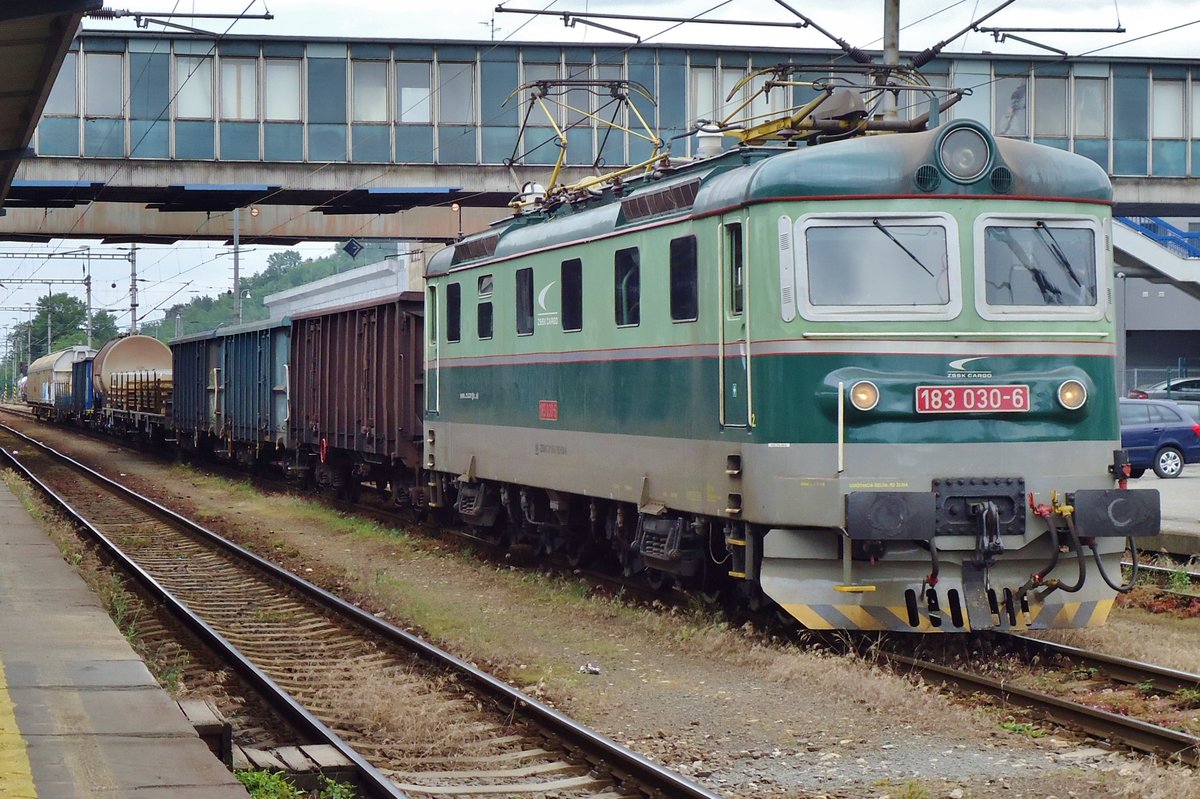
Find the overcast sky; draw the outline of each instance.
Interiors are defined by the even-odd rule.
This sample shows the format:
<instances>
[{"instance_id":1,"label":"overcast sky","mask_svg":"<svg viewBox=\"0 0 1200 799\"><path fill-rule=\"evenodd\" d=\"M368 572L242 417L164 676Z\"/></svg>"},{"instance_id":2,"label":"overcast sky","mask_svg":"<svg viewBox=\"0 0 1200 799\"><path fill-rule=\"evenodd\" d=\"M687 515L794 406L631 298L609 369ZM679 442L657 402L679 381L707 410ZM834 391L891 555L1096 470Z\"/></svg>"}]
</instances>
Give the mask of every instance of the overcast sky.
<instances>
[{"instance_id":1,"label":"overcast sky","mask_svg":"<svg viewBox=\"0 0 1200 799\"><path fill-rule=\"evenodd\" d=\"M144 9L275 15L271 21L244 20L232 25L233 33L344 37L489 39L494 19L497 40L628 43L630 39L581 24L568 29L559 17L496 12L495 0L443 0L434 4L407 0L158 0ZM1017 0L983 24L994 27L1066 26L1111 29L1123 25L1125 34L1021 34L1074 54L1124 41L1200 19L1200 5L1192 0ZM505 0L503 7L556 12L581 11L793 23L798 19L777 0ZM670 22L604 22L654 41L809 47L828 47L829 41L813 30L772 29L694 24L673 27ZM900 0L903 49L919 50L948 37L1001 4L1002 0ZM859 47L875 46L882 33L884 0L787 0L787 5L812 18L819 26ZM1167 33L1104 52L1119 55L1196 55L1197 28ZM950 47L951 51L1037 52L1016 42L995 43L990 35L970 33ZM132 22L88 21L84 25L90 29L132 28ZM196 26L219 32L229 29L230 21L196 20ZM133 0L122 0L124 9L139 10Z\"/></svg>"},{"instance_id":2,"label":"overcast sky","mask_svg":"<svg viewBox=\"0 0 1200 799\"><path fill-rule=\"evenodd\" d=\"M489 40L495 40L630 44L632 39L581 24L568 29L559 18L495 12L496 2L480 0L298 0L109 0L108 5L133 12L272 13L274 20L213 20L176 17L172 21L218 33L256 35ZM983 24L996 27L1068 26L1109 29L1124 26L1125 33L1031 33L1019 34L1076 55L1098 50L1105 56L1200 56L1200 23L1200 4L1190 0L1018 0ZM150 310L201 294L213 296L230 286L232 266L228 248L204 242L183 242L175 246L145 247L139 258L142 324L163 316ZM795 23L798 19L776 0L508 0L505 7L559 12L578 11ZM781 47L830 47L832 43L812 29L776 28L604 20L605 25L635 33L649 43L719 43ZM901 48L916 51L949 37L1000 4L1001 0L901 0ZM884 0L788 0L788 4L834 35L862 48L880 48ZM116 252L91 242L55 241L47 245L0 242L0 252L27 252L35 261L0 260L0 279L30 275L79 277L81 263L37 259L37 253L67 251L88 243L98 250ZM113 309L122 328L128 327L128 265L122 261L93 262L95 307ZM948 46L946 52L1030 53L1039 51L1015 41L998 43L989 35L972 32ZM27 305L47 289L9 285L0 291L0 307ZM275 248L256 247L246 250L241 263L245 275L260 271ZM134 30L133 18L118 20L84 20L85 31ZM330 243L309 243L295 247L307 258L332 252ZM0 327L25 319L24 314L0 310ZM82 286L62 286L55 290L70 290L82 298ZM150 22L146 30L163 33L164 27Z\"/></svg>"}]
</instances>

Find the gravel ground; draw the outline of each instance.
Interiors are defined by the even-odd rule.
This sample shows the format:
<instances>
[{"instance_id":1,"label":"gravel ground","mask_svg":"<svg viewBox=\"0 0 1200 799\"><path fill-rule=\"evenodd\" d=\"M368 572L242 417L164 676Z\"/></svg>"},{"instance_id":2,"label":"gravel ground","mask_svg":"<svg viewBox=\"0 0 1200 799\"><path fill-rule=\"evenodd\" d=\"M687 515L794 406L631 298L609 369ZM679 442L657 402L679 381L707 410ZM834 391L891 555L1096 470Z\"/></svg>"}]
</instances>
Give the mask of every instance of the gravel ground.
<instances>
[{"instance_id":1,"label":"gravel ground","mask_svg":"<svg viewBox=\"0 0 1200 799\"><path fill-rule=\"evenodd\" d=\"M114 476L119 474L146 493L394 622L419 629L451 651L496 672L581 721L729 797L890 797L894 799L1112 796L1183 799L1200 796L1194 774L1103 749L1057 730L1038 738L1002 729L1001 722L1026 719L1005 709L974 707L872 665L795 647L685 613L629 608L568 581L481 561L460 549L427 538L372 531L304 501L283 497L259 497L249 488L181 467L170 467L102 442L72 438L55 429L6 415L8 421Z\"/></svg>"}]
</instances>

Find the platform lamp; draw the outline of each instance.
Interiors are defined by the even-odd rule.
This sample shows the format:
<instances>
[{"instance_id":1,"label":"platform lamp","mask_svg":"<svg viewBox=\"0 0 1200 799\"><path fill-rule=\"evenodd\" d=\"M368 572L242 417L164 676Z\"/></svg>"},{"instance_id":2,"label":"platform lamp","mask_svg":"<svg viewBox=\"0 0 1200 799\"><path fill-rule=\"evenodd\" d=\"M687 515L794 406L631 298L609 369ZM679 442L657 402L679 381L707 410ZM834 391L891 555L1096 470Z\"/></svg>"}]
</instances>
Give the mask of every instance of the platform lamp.
<instances>
[{"instance_id":1,"label":"platform lamp","mask_svg":"<svg viewBox=\"0 0 1200 799\"><path fill-rule=\"evenodd\" d=\"M234 207L233 212L233 300L237 325L242 323L242 298L240 288L240 262L239 258L240 246L240 217L241 207ZM258 217L261 211L255 206L249 206L249 213L251 217Z\"/></svg>"}]
</instances>

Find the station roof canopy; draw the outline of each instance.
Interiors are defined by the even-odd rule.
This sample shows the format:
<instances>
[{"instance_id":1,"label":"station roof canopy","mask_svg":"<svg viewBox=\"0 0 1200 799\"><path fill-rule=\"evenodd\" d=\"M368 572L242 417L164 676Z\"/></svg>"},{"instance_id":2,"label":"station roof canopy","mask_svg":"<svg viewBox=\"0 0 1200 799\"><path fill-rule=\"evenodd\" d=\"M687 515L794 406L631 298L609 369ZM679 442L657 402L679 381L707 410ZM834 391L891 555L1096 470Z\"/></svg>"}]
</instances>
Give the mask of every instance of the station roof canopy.
<instances>
[{"instance_id":1,"label":"station roof canopy","mask_svg":"<svg viewBox=\"0 0 1200 799\"><path fill-rule=\"evenodd\" d=\"M102 7L104 0L5 0L0 5L0 75L4 75L4 89L0 94L0 207L6 199L20 160L31 153L28 149L45 104L71 42L85 13Z\"/></svg>"}]
</instances>

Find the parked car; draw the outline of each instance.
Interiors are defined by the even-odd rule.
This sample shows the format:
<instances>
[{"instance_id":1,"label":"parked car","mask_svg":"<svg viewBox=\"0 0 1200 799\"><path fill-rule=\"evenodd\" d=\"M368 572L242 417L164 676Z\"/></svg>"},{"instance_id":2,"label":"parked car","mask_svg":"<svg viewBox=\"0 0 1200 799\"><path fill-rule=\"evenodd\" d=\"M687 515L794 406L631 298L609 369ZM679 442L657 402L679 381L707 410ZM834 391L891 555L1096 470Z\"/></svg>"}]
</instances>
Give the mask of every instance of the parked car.
<instances>
[{"instance_id":1,"label":"parked car","mask_svg":"<svg viewBox=\"0 0 1200 799\"><path fill-rule=\"evenodd\" d=\"M1167 398L1172 399L1181 398L1200 399L1200 377L1181 378L1162 381L1145 386L1132 389L1128 392L1128 397L1141 399L1154 398Z\"/></svg>"},{"instance_id":2,"label":"parked car","mask_svg":"<svg viewBox=\"0 0 1200 799\"><path fill-rule=\"evenodd\" d=\"M1120 403L1120 416L1122 447L1129 452L1132 477L1140 477L1149 467L1161 478L1175 478L1181 474L1185 464L1200 462L1200 422L1194 419L1178 404L1170 400L1121 398Z\"/></svg>"},{"instance_id":3,"label":"parked car","mask_svg":"<svg viewBox=\"0 0 1200 799\"><path fill-rule=\"evenodd\" d=\"M1200 421L1200 399L1171 399L1196 421Z\"/></svg>"}]
</instances>

